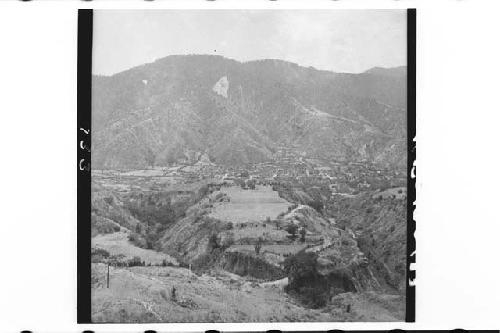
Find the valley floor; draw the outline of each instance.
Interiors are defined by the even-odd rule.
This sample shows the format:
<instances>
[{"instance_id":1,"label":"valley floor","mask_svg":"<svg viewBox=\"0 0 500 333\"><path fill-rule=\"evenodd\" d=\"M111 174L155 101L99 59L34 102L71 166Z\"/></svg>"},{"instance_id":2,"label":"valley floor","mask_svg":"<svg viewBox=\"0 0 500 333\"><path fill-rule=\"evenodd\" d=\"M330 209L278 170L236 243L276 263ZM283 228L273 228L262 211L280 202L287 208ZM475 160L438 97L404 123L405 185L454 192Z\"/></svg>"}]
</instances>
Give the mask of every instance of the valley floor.
<instances>
[{"instance_id":1,"label":"valley floor","mask_svg":"<svg viewBox=\"0 0 500 333\"><path fill-rule=\"evenodd\" d=\"M126 179L112 176L100 179L103 183L94 187L93 206L97 219L93 220L97 231L92 239L92 247L111 257L123 256L127 260L138 257L140 266L112 264L109 268L109 289L107 285L107 263L97 255L92 264L92 323L165 323L198 322L301 322L378 321L387 322L404 320L405 297L394 291L371 287L366 281L377 281L372 272L365 268L366 259L358 247L355 234L348 228L342 229L309 206L292 202L293 195L283 196L271 186L257 185L256 189L249 190L234 186L218 186L200 197L201 184L178 184L178 189L152 191L159 182L149 177ZM299 302L301 289L284 290L289 278L270 281L287 275L279 274L257 275L263 268L274 272L287 258L301 252L319 253L324 274L336 273L335 268L351 267L352 280L367 286L355 290L378 290L352 293L352 288L343 287L319 309L312 309ZM184 207L185 215L163 229L161 238L155 240L157 246L138 247L136 243L129 240L130 236L143 237L154 233L156 224L138 220L126 208L141 208L144 216L158 223L173 214L175 208ZM210 246L215 254L227 239L232 240L223 251L228 255L222 263L200 268L192 265L204 266L192 258L203 258L210 263L210 256L202 256ZM385 200L394 205L386 196L404 195L403 189L379 192L374 200ZM290 232L287 227L293 225L304 230L303 240L290 240ZM382 225L380 234L393 235L389 225ZM366 219L347 216L349 221L358 221L360 225ZM393 211L387 208L388 221L396 220L392 216ZM368 208L359 206L354 208L356 212L364 212ZM349 202L340 208L349 212ZM398 244L395 236L391 244ZM375 206L370 201L368 210ZM327 294L310 294L314 297ZM212 245L212 235L216 236Z\"/></svg>"}]
</instances>

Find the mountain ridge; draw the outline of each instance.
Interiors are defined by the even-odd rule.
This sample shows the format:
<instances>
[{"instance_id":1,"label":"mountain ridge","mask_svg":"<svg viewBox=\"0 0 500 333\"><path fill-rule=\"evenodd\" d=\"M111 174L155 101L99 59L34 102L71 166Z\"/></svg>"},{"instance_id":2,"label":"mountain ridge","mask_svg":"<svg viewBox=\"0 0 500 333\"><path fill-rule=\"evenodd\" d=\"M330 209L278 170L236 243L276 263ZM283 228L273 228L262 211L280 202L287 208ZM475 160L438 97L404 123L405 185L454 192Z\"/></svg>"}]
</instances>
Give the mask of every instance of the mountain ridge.
<instances>
[{"instance_id":1,"label":"mountain ridge","mask_svg":"<svg viewBox=\"0 0 500 333\"><path fill-rule=\"evenodd\" d=\"M173 55L109 76L93 75L93 163L98 168L142 168L149 164L164 165L183 159L189 150L208 154L212 162L223 164L237 164L256 163L271 160L278 146L292 148L297 154L315 157L321 156L339 161L366 161L400 167L406 162L405 132L406 110L406 70L385 69L389 74L383 76L384 68L357 74L339 73L320 70L277 59L270 59L241 62L216 55ZM224 95L214 91L214 87L224 76L228 82Z\"/></svg>"}]
</instances>

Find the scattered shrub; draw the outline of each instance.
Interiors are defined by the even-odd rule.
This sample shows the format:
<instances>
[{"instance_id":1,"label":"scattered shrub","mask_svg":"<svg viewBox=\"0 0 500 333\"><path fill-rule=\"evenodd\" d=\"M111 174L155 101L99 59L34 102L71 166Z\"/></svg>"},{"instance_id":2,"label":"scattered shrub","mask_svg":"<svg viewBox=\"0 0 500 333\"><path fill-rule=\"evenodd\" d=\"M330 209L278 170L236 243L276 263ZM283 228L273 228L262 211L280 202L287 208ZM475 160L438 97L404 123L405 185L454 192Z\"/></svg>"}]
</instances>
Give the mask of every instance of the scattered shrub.
<instances>
[{"instance_id":1,"label":"scattered shrub","mask_svg":"<svg viewBox=\"0 0 500 333\"><path fill-rule=\"evenodd\" d=\"M106 259L110 257L110 256L109 252L103 249L99 248L93 248L91 251L91 261L94 262L102 262Z\"/></svg>"},{"instance_id":2,"label":"scattered shrub","mask_svg":"<svg viewBox=\"0 0 500 333\"><path fill-rule=\"evenodd\" d=\"M173 286L171 292L171 300L175 302L177 299L177 295L175 286Z\"/></svg>"},{"instance_id":3,"label":"scattered shrub","mask_svg":"<svg viewBox=\"0 0 500 333\"><path fill-rule=\"evenodd\" d=\"M260 254L260 251L262 247L263 241L261 237L259 237L255 245L254 246L255 253L258 255Z\"/></svg>"},{"instance_id":4,"label":"scattered shrub","mask_svg":"<svg viewBox=\"0 0 500 333\"><path fill-rule=\"evenodd\" d=\"M319 213L322 213L323 207L323 203L321 201L317 200L313 200L308 203L308 205L314 209Z\"/></svg>"},{"instance_id":5,"label":"scattered shrub","mask_svg":"<svg viewBox=\"0 0 500 333\"><path fill-rule=\"evenodd\" d=\"M108 205L112 205L114 202L114 201L113 197L105 197L104 200Z\"/></svg>"},{"instance_id":6,"label":"scattered shrub","mask_svg":"<svg viewBox=\"0 0 500 333\"><path fill-rule=\"evenodd\" d=\"M300 236L300 240L303 244L305 241L306 232L305 228L301 228L300 232L301 238Z\"/></svg>"},{"instance_id":7,"label":"scattered shrub","mask_svg":"<svg viewBox=\"0 0 500 333\"><path fill-rule=\"evenodd\" d=\"M214 233L210 235L208 243L208 251L211 252L216 249L220 248L219 239L217 235L217 234Z\"/></svg>"},{"instance_id":8,"label":"scattered shrub","mask_svg":"<svg viewBox=\"0 0 500 333\"><path fill-rule=\"evenodd\" d=\"M222 251L224 251L233 245L235 241L234 242L234 238L233 234L229 234L224 238L220 247L221 247Z\"/></svg>"},{"instance_id":9,"label":"scattered shrub","mask_svg":"<svg viewBox=\"0 0 500 333\"><path fill-rule=\"evenodd\" d=\"M135 256L127 262L129 267L140 266L144 266L145 264L142 260L141 262L141 258L137 256Z\"/></svg>"}]
</instances>

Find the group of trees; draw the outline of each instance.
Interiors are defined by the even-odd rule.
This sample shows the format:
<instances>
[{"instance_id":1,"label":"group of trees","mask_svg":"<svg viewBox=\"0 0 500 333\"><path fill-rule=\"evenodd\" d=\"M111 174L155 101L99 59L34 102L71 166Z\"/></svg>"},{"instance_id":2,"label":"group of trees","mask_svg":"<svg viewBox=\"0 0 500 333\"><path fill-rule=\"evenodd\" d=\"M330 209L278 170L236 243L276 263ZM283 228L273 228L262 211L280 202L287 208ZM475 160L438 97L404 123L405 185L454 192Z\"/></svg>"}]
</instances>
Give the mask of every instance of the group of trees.
<instances>
[{"instance_id":1,"label":"group of trees","mask_svg":"<svg viewBox=\"0 0 500 333\"><path fill-rule=\"evenodd\" d=\"M291 223L286 227L286 231L290 234L286 236L293 241L295 241L297 238L298 236L298 232L300 235L300 240L303 244L305 242L306 230L303 226L299 231L299 227L295 224Z\"/></svg>"},{"instance_id":2,"label":"group of trees","mask_svg":"<svg viewBox=\"0 0 500 333\"><path fill-rule=\"evenodd\" d=\"M151 263L147 263L138 256L136 256L129 258L122 254L112 255L106 250L101 248L92 248L91 253L91 261L95 263L105 263L109 264L113 266L123 267L146 266L146 265L151 266ZM172 266L172 264L165 259L159 264L152 264L158 266Z\"/></svg>"},{"instance_id":3,"label":"group of trees","mask_svg":"<svg viewBox=\"0 0 500 333\"><path fill-rule=\"evenodd\" d=\"M289 279L289 283L285 288L285 292L297 295L300 301L307 306L314 308L324 307L328 300L328 293L324 293L327 287L325 279L320 275L318 271L317 254L310 252L301 251L296 254L285 259L284 264L284 269Z\"/></svg>"},{"instance_id":4,"label":"group of trees","mask_svg":"<svg viewBox=\"0 0 500 333\"><path fill-rule=\"evenodd\" d=\"M248 179L246 180L238 178L234 181L236 185L241 187L243 189L252 189L252 190L256 189L257 181L254 179Z\"/></svg>"},{"instance_id":5,"label":"group of trees","mask_svg":"<svg viewBox=\"0 0 500 333\"><path fill-rule=\"evenodd\" d=\"M307 204L314 209L319 213L322 214L322 213L324 207L323 203L319 200L312 200L307 203Z\"/></svg>"},{"instance_id":6,"label":"group of trees","mask_svg":"<svg viewBox=\"0 0 500 333\"><path fill-rule=\"evenodd\" d=\"M218 235L214 233L210 235L208 243L208 248L209 252L219 251L223 252L233 245L235 242L233 234L227 234L222 238ZM257 255L259 255L261 251L262 247L264 243L264 239L260 236L254 245L254 250Z\"/></svg>"},{"instance_id":7,"label":"group of trees","mask_svg":"<svg viewBox=\"0 0 500 333\"><path fill-rule=\"evenodd\" d=\"M190 205L191 201L171 203L170 198L162 196L161 194L156 193L137 198L133 198L125 201L125 206L134 218L141 222L135 225L132 232L129 236L129 240L139 247L150 249L154 249L158 241L167 229L171 225L184 216L185 212Z\"/></svg>"},{"instance_id":8,"label":"group of trees","mask_svg":"<svg viewBox=\"0 0 500 333\"><path fill-rule=\"evenodd\" d=\"M216 233L212 233L209 238L208 244L208 248L209 252L213 252L215 250L219 250L223 252L227 249L234 244L234 238L233 234L228 234L223 238L221 239Z\"/></svg>"}]
</instances>

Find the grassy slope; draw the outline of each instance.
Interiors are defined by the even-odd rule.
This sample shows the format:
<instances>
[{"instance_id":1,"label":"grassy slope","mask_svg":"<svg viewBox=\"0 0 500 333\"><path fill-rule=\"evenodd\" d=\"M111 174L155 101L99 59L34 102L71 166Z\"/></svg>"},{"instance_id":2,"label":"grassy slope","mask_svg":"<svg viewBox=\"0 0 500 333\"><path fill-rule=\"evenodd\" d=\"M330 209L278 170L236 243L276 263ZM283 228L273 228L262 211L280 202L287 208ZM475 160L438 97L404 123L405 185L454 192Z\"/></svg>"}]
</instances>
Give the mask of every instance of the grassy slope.
<instances>
[{"instance_id":1,"label":"grassy slope","mask_svg":"<svg viewBox=\"0 0 500 333\"><path fill-rule=\"evenodd\" d=\"M92 238L92 247L102 248L108 251L112 255L122 254L131 258L138 255L146 264L162 264L163 260L169 263L177 264L177 261L169 255L151 250L140 248L128 241L128 233L124 232L117 232L112 234L100 235Z\"/></svg>"},{"instance_id":2,"label":"grassy slope","mask_svg":"<svg viewBox=\"0 0 500 333\"><path fill-rule=\"evenodd\" d=\"M233 274L222 272L213 276L198 276L186 269L174 267L150 267L112 268L110 274L110 289L106 288L105 266L101 264L93 264L93 283L92 296L93 302L92 321L97 322L244 322L345 321L360 319L373 320L395 321L403 318L391 315L387 308L391 300L383 302L376 294L364 295L353 295L336 300L336 305L322 310L306 309L298 305L277 286L270 286L248 281ZM172 299L171 292L173 285L176 289L176 299ZM347 303L352 304L350 312L346 313Z\"/></svg>"}]
</instances>

